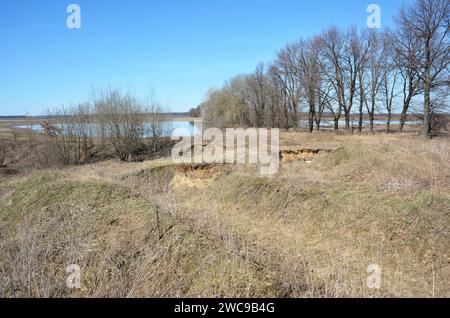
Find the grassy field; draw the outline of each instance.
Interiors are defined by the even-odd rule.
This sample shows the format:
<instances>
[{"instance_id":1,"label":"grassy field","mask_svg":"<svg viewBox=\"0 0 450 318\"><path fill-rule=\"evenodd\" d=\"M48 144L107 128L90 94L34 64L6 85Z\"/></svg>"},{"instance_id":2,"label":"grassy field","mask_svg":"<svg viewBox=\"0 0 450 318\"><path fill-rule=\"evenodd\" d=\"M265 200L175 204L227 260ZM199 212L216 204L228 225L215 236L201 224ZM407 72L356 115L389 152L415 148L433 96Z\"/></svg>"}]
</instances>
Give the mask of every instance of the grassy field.
<instances>
[{"instance_id":1,"label":"grassy field","mask_svg":"<svg viewBox=\"0 0 450 318\"><path fill-rule=\"evenodd\" d=\"M121 297L360 297L449 297L450 187L450 139L442 138L426 142L411 134L341 135L327 134L281 133L281 151L328 150L311 156L290 155L283 160L278 174L271 177L259 176L257 167L242 165L215 165L205 166L173 165L169 158L133 163L125 163L113 160L59 170L34 170L0 175L0 295L31 297L74 297L78 296ZM81 269L81 289L66 288L66 266L77 263ZM373 263L382 268L381 289L367 288L368 268Z\"/></svg>"}]
</instances>

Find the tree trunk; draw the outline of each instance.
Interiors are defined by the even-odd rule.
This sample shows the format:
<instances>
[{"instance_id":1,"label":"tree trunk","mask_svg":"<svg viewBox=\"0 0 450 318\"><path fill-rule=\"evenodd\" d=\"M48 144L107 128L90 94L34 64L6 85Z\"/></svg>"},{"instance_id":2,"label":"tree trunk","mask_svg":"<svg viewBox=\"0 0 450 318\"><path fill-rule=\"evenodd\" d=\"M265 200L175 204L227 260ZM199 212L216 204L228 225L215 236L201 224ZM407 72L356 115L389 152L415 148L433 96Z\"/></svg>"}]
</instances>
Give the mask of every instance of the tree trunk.
<instances>
[{"instance_id":1,"label":"tree trunk","mask_svg":"<svg viewBox=\"0 0 450 318\"><path fill-rule=\"evenodd\" d=\"M345 111L345 128L346 132L349 132L350 130L350 115L349 111Z\"/></svg>"},{"instance_id":2,"label":"tree trunk","mask_svg":"<svg viewBox=\"0 0 450 318\"><path fill-rule=\"evenodd\" d=\"M406 122L407 116L406 111L404 108L400 117L400 121L398 129L398 132L401 133L403 132L403 129Z\"/></svg>"},{"instance_id":3,"label":"tree trunk","mask_svg":"<svg viewBox=\"0 0 450 318\"><path fill-rule=\"evenodd\" d=\"M387 127L387 132L389 135L390 131L391 117L392 116L391 111L389 108L388 112Z\"/></svg>"},{"instance_id":4,"label":"tree trunk","mask_svg":"<svg viewBox=\"0 0 450 318\"><path fill-rule=\"evenodd\" d=\"M310 90L309 97L309 105L308 124L308 129L309 133L312 133L314 129L314 117L316 110L316 104L315 106L316 100L316 95L314 94L314 90Z\"/></svg>"},{"instance_id":5,"label":"tree trunk","mask_svg":"<svg viewBox=\"0 0 450 318\"><path fill-rule=\"evenodd\" d=\"M359 75L359 109L358 128L358 132L361 133L362 133L363 120L363 112L364 104L365 100L364 99L365 95L363 83L363 77L362 70L360 70Z\"/></svg>"},{"instance_id":6,"label":"tree trunk","mask_svg":"<svg viewBox=\"0 0 450 318\"><path fill-rule=\"evenodd\" d=\"M363 101L361 96L361 99L359 109L359 117L358 128L358 132L360 133L362 132L363 118Z\"/></svg>"},{"instance_id":7,"label":"tree trunk","mask_svg":"<svg viewBox=\"0 0 450 318\"><path fill-rule=\"evenodd\" d=\"M408 110L409 108L410 102L412 98L411 93L404 101L402 112L400 118L400 124L398 130L399 133L402 133L407 119Z\"/></svg>"},{"instance_id":8,"label":"tree trunk","mask_svg":"<svg viewBox=\"0 0 450 318\"><path fill-rule=\"evenodd\" d=\"M424 86L424 114L423 127L422 131L421 136L424 139L429 139L430 137L431 124L430 103L430 87L429 83L426 82Z\"/></svg>"},{"instance_id":9,"label":"tree trunk","mask_svg":"<svg viewBox=\"0 0 450 318\"><path fill-rule=\"evenodd\" d=\"M308 120L309 127L308 128L310 133L312 133L314 128L314 124L315 106L315 99L313 98L311 98L310 103L309 115Z\"/></svg>"},{"instance_id":10,"label":"tree trunk","mask_svg":"<svg viewBox=\"0 0 450 318\"><path fill-rule=\"evenodd\" d=\"M309 119L309 128L308 126L309 133L313 133L314 127L314 120L311 116Z\"/></svg>"},{"instance_id":11,"label":"tree trunk","mask_svg":"<svg viewBox=\"0 0 450 318\"><path fill-rule=\"evenodd\" d=\"M424 112L423 117L424 115L423 127L421 135L423 139L430 139L431 121L431 109L430 104L431 78L430 45L431 44L427 43L426 48L426 59L425 70L424 93Z\"/></svg>"},{"instance_id":12,"label":"tree trunk","mask_svg":"<svg viewBox=\"0 0 450 318\"><path fill-rule=\"evenodd\" d=\"M292 113L294 124L293 122L294 131L296 132L298 131L299 121L298 117L297 104L295 103L293 103L293 115Z\"/></svg>"},{"instance_id":13,"label":"tree trunk","mask_svg":"<svg viewBox=\"0 0 450 318\"><path fill-rule=\"evenodd\" d=\"M289 129L289 112L286 110L286 106L285 109L284 113L285 121L285 130L288 131Z\"/></svg>"},{"instance_id":14,"label":"tree trunk","mask_svg":"<svg viewBox=\"0 0 450 318\"><path fill-rule=\"evenodd\" d=\"M320 127L322 114L321 114L319 110L319 113L315 112L314 117L315 122L316 126L316 130L319 131L320 131Z\"/></svg>"}]
</instances>

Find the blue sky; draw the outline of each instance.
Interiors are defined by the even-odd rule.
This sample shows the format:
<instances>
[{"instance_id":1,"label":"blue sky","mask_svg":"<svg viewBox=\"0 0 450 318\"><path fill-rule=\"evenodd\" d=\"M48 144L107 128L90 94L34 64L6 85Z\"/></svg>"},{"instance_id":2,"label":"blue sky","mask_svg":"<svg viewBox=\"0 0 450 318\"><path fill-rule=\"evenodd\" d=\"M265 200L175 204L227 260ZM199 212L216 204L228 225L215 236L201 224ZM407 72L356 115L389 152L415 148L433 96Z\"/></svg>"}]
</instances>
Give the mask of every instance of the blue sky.
<instances>
[{"instance_id":1,"label":"blue sky","mask_svg":"<svg viewBox=\"0 0 450 318\"><path fill-rule=\"evenodd\" d=\"M380 4L382 11L382 25L392 26L394 16L402 3L411 3L413 0L308 0L82 0L2 0L0 6L0 115L17 115L21 114L38 115L45 114L46 110L86 101L92 88L119 87L141 97L147 96L153 90L156 97L162 104L169 106L171 111L186 111L202 102L209 88L221 86L224 81L237 74L251 72L259 61L269 61L273 59L277 51L288 42L313 35L332 25L343 27L354 25L365 27L367 18L366 7L371 3ZM74 2L81 7L81 29L75 30L66 28L66 7Z\"/></svg>"}]
</instances>

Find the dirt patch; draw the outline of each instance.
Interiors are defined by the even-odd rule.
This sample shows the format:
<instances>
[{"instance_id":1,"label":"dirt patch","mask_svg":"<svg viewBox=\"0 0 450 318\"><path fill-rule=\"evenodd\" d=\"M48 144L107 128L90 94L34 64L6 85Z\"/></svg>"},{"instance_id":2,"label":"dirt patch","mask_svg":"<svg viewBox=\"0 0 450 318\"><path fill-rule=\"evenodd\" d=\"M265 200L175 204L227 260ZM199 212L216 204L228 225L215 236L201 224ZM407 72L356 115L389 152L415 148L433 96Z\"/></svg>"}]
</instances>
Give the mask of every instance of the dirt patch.
<instances>
[{"instance_id":1,"label":"dirt patch","mask_svg":"<svg viewBox=\"0 0 450 318\"><path fill-rule=\"evenodd\" d=\"M195 188L200 189L204 188L210 184L219 177L228 173L231 171L231 165L215 164L183 164L181 165L173 166L173 170L175 175L171 183L172 190L191 188Z\"/></svg>"},{"instance_id":2,"label":"dirt patch","mask_svg":"<svg viewBox=\"0 0 450 318\"><path fill-rule=\"evenodd\" d=\"M319 155L331 153L334 150L328 149L302 149L298 150L285 150L280 152L280 158L281 162L300 161L298 160L303 161L309 162L313 160L313 158Z\"/></svg>"},{"instance_id":3,"label":"dirt patch","mask_svg":"<svg viewBox=\"0 0 450 318\"><path fill-rule=\"evenodd\" d=\"M142 169L138 171L118 177L119 182L126 185L136 191L147 194L149 193L158 194L165 193L170 190L182 187L195 188L202 188L204 187L231 169L230 165L212 164L188 164L172 165L170 164L159 167L155 167L148 169Z\"/></svg>"}]
</instances>

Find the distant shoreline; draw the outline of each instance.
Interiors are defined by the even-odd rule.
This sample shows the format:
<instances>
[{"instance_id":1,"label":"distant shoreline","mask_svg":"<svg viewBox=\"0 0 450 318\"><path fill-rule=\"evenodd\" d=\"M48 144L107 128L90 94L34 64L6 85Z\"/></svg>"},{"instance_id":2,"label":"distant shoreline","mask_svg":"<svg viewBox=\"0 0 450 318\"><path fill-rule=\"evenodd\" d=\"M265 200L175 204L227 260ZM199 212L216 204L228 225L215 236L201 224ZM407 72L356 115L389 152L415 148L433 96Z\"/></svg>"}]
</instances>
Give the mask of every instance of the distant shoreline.
<instances>
[{"instance_id":1,"label":"distant shoreline","mask_svg":"<svg viewBox=\"0 0 450 318\"><path fill-rule=\"evenodd\" d=\"M14 123L25 123L30 122L34 123L39 122L45 120L56 120L61 117L55 116L4 116L0 116L0 122L4 124L9 122ZM162 114L163 116L167 116L167 121L198 121L202 119L199 117L195 117L180 115L170 115ZM146 116L150 114L148 114L143 115Z\"/></svg>"}]
</instances>

